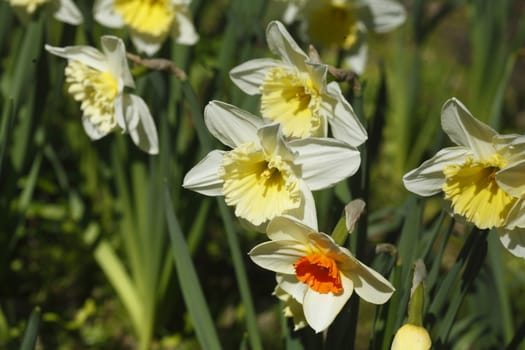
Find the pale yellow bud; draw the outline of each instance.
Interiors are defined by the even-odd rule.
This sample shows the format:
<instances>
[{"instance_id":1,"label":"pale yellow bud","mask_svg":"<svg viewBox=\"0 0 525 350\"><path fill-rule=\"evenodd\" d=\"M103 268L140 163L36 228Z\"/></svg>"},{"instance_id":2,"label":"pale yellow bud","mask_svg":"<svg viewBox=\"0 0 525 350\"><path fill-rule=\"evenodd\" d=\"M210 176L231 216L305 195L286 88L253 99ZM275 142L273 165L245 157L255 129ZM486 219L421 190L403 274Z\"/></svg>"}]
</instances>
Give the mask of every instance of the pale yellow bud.
<instances>
[{"instance_id":1,"label":"pale yellow bud","mask_svg":"<svg viewBox=\"0 0 525 350\"><path fill-rule=\"evenodd\" d=\"M392 343L391 350L429 350L432 344L430 336L425 328L410 324L405 324L398 330L396 334Z\"/></svg>"}]
</instances>

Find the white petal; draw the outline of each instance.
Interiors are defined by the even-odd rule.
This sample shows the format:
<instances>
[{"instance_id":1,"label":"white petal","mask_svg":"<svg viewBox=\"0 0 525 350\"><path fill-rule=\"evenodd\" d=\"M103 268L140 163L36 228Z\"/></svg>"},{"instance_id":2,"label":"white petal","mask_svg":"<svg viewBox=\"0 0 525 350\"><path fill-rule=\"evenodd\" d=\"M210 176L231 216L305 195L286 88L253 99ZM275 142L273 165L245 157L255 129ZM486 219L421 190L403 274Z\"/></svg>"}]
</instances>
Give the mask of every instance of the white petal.
<instances>
[{"instance_id":1,"label":"white petal","mask_svg":"<svg viewBox=\"0 0 525 350\"><path fill-rule=\"evenodd\" d=\"M72 0L60 0L60 5L57 11L52 15L57 19L63 22L74 25L78 25L83 23L83 18L82 14Z\"/></svg>"},{"instance_id":2,"label":"white petal","mask_svg":"<svg viewBox=\"0 0 525 350\"><path fill-rule=\"evenodd\" d=\"M362 38L359 42L345 58L345 62L352 71L361 76L365 70L368 56L368 47L366 43L365 38Z\"/></svg>"},{"instance_id":3,"label":"white petal","mask_svg":"<svg viewBox=\"0 0 525 350\"><path fill-rule=\"evenodd\" d=\"M54 47L46 44L45 49L49 52L60 57L65 58L69 60L81 62L97 70L102 71L107 71L109 68L108 63L106 58L100 51L95 48L88 46L69 46L61 48L62 47Z\"/></svg>"},{"instance_id":4,"label":"white petal","mask_svg":"<svg viewBox=\"0 0 525 350\"><path fill-rule=\"evenodd\" d=\"M223 156L226 152L218 150L214 150L207 155L185 175L182 186L187 189L189 189L208 196L219 196L223 194L222 191L223 181L218 176L218 170L222 162Z\"/></svg>"},{"instance_id":5,"label":"white petal","mask_svg":"<svg viewBox=\"0 0 525 350\"><path fill-rule=\"evenodd\" d=\"M317 228L312 228L302 222L298 219L294 217L286 215L287 216L279 216L272 219L268 225L266 233L271 240L284 240L297 241L305 245L309 243L309 235L317 232Z\"/></svg>"},{"instance_id":6,"label":"white petal","mask_svg":"<svg viewBox=\"0 0 525 350\"><path fill-rule=\"evenodd\" d=\"M131 94L127 94L123 96L124 104L125 118L128 123L128 129L135 144L144 151L150 154L158 154L158 138L155 124L148 107L147 106L143 99L138 96Z\"/></svg>"},{"instance_id":7,"label":"white petal","mask_svg":"<svg viewBox=\"0 0 525 350\"><path fill-rule=\"evenodd\" d=\"M362 263L358 261L359 268L348 272L348 277L352 279L355 291L361 298L368 302L375 304L382 304L389 300L395 290L391 283L380 274Z\"/></svg>"},{"instance_id":8,"label":"white petal","mask_svg":"<svg viewBox=\"0 0 525 350\"><path fill-rule=\"evenodd\" d=\"M497 172L496 176L496 180L499 187L509 194L517 198L525 198L525 183L524 179L525 171L525 159L521 161L511 165Z\"/></svg>"},{"instance_id":9,"label":"white petal","mask_svg":"<svg viewBox=\"0 0 525 350\"><path fill-rule=\"evenodd\" d=\"M219 101L212 101L205 107L204 114L205 124L212 135L225 145L234 148L242 144L250 142L254 142L258 143L257 128L263 125L263 120L235 106Z\"/></svg>"},{"instance_id":10,"label":"white petal","mask_svg":"<svg viewBox=\"0 0 525 350\"><path fill-rule=\"evenodd\" d=\"M82 124L86 133L92 141L93 140L97 140L105 136L111 132L113 130L109 130L105 132L102 132L97 128L90 122L90 118L82 117Z\"/></svg>"},{"instance_id":11,"label":"white petal","mask_svg":"<svg viewBox=\"0 0 525 350\"><path fill-rule=\"evenodd\" d=\"M299 11L299 7L295 4L292 3L287 6L283 15L283 21L287 24L291 24L295 19Z\"/></svg>"},{"instance_id":12,"label":"white petal","mask_svg":"<svg viewBox=\"0 0 525 350\"><path fill-rule=\"evenodd\" d=\"M115 101L115 106L114 110L115 114L115 118L118 126L122 129L122 132L127 132L128 130L128 123L125 118L126 118L124 110L125 109L124 104L124 95L121 94L116 96ZM137 116L137 120L135 124L138 123L138 114Z\"/></svg>"},{"instance_id":13,"label":"white petal","mask_svg":"<svg viewBox=\"0 0 525 350\"><path fill-rule=\"evenodd\" d=\"M497 231L500 235L500 240L504 247L511 253L516 256L521 258L525 258L525 228L517 228L513 230L508 230L502 229Z\"/></svg>"},{"instance_id":14,"label":"white petal","mask_svg":"<svg viewBox=\"0 0 525 350\"><path fill-rule=\"evenodd\" d=\"M126 86L134 88L135 86L133 78L129 69L124 42L120 38L110 35L106 35L101 38L101 45L104 52L107 58L109 65L114 76L121 78Z\"/></svg>"},{"instance_id":15,"label":"white petal","mask_svg":"<svg viewBox=\"0 0 525 350\"><path fill-rule=\"evenodd\" d=\"M293 140L289 143L291 148L298 153L295 163L301 165L302 169L302 177L306 182L311 190L317 190L326 188L334 185L338 182L354 174L359 169L360 161L360 154L358 150L343 142L329 138L308 138L304 139Z\"/></svg>"},{"instance_id":16,"label":"white petal","mask_svg":"<svg viewBox=\"0 0 525 350\"><path fill-rule=\"evenodd\" d=\"M351 296L353 291L353 284L351 280L342 275L341 280L343 287L343 292L339 295L335 295L331 293L321 294L309 288L306 292L303 301L303 308L306 320L310 326L318 333L328 328Z\"/></svg>"},{"instance_id":17,"label":"white petal","mask_svg":"<svg viewBox=\"0 0 525 350\"><path fill-rule=\"evenodd\" d=\"M491 139L498 134L487 125L474 118L462 103L453 97L445 103L442 110L441 121L443 129L454 143L461 146L469 147L479 157L489 157L496 153Z\"/></svg>"},{"instance_id":18,"label":"white petal","mask_svg":"<svg viewBox=\"0 0 525 350\"><path fill-rule=\"evenodd\" d=\"M261 94L260 88L265 78L267 73L271 68L284 66L282 62L277 60L264 58L262 59L256 59L248 61L233 68L229 74L232 81L236 85L244 92L251 95Z\"/></svg>"},{"instance_id":19,"label":"white petal","mask_svg":"<svg viewBox=\"0 0 525 350\"><path fill-rule=\"evenodd\" d=\"M307 255L306 247L302 244L292 241L281 240L277 241L272 241L264 242L256 246L248 253L251 259L258 265L266 269L279 273L291 275L295 275L295 269L293 265L297 260Z\"/></svg>"},{"instance_id":20,"label":"white petal","mask_svg":"<svg viewBox=\"0 0 525 350\"><path fill-rule=\"evenodd\" d=\"M279 287L294 298L298 302L301 304L303 303L304 296L307 290L308 290L308 286L297 279L296 275L279 274L279 272L276 276L278 287Z\"/></svg>"},{"instance_id":21,"label":"white petal","mask_svg":"<svg viewBox=\"0 0 525 350\"><path fill-rule=\"evenodd\" d=\"M367 139L367 134L366 130L359 120L352 107L344 97L338 83L336 82L331 82L327 87L328 94L333 98L323 103L324 105L328 104L329 108L329 116L328 121L330 124L332 133L334 137L356 147L364 143Z\"/></svg>"},{"instance_id":22,"label":"white petal","mask_svg":"<svg viewBox=\"0 0 525 350\"><path fill-rule=\"evenodd\" d=\"M441 150L433 157L423 163L417 168L404 175L403 180L405 186L408 190L421 196L430 196L435 194L441 192L445 179L443 172L444 167L449 164L459 164L463 163L466 157L472 155L471 151L463 147L450 147Z\"/></svg>"},{"instance_id":23,"label":"white petal","mask_svg":"<svg viewBox=\"0 0 525 350\"><path fill-rule=\"evenodd\" d=\"M304 71L305 69L305 61L309 59L305 52L300 48L281 22L277 21L273 21L268 24L266 31L266 35L268 46L272 52L280 56L283 61L291 65L296 66L299 70Z\"/></svg>"},{"instance_id":24,"label":"white petal","mask_svg":"<svg viewBox=\"0 0 525 350\"><path fill-rule=\"evenodd\" d=\"M387 32L400 25L406 20L406 11L402 5L394 1L388 0L368 0L369 7L371 11L372 15L372 19L373 30L377 32Z\"/></svg>"},{"instance_id":25,"label":"white petal","mask_svg":"<svg viewBox=\"0 0 525 350\"><path fill-rule=\"evenodd\" d=\"M525 228L525 199L520 199L515 203L511 209L508 214L506 223L504 227L511 230L517 228Z\"/></svg>"},{"instance_id":26,"label":"white petal","mask_svg":"<svg viewBox=\"0 0 525 350\"><path fill-rule=\"evenodd\" d=\"M166 38L166 36L159 37L155 37L138 32L130 29L131 39L134 45L140 53L144 53L149 56L152 56L159 51Z\"/></svg>"},{"instance_id":27,"label":"white petal","mask_svg":"<svg viewBox=\"0 0 525 350\"><path fill-rule=\"evenodd\" d=\"M97 22L104 26L111 28L120 28L126 25L122 18L114 9L113 0L95 0L93 7L94 17Z\"/></svg>"},{"instance_id":28,"label":"white petal","mask_svg":"<svg viewBox=\"0 0 525 350\"><path fill-rule=\"evenodd\" d=\"M186 45L193 45L199 40L199 36L196 31L192 21L189 14L187 10L183 10L180 8L176 12L175 21L174 25L172 29L172 35L175 39L175 43Z\"/></svg>"},{"instance_id":29,"label":"white petal","mask_svg":"<svg viewBox=\"0 0 525 350\"><path fill-rule=\"evenodd\" d=\"M294 152L286 141L282 133L281 127L279 123L272 123L261 127L257 130L257 134L260 140L260 143L266 155L273 156L278 155L283 160L290 162L294 162L296 156Z\"/></svg>"}]
</instances>

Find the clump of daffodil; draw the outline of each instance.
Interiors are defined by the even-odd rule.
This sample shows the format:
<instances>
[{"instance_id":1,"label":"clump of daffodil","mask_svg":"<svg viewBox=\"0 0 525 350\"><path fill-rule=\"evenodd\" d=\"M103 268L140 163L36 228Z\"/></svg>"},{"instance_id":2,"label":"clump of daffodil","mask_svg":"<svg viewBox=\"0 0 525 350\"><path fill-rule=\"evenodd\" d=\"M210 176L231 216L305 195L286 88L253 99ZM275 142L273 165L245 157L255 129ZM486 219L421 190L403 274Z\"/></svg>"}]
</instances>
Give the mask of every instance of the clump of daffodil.
<instances>
[{"instance_id":1,"label":"clump of daffodil","mask_svg":"<svg viewBox=\"0 0 525 350\"><path fill-rule=\"evenodd\" d=\"M278 123L265 124L262 119L231 105L217 101L212 101L205 107L204 116L206 125L210 132L221 142L232 149L231 151L214 150L186 174L183 183L184 187L209 196L224 196L227 204L235 207L235 215L260 228L273 217L286 213L297 217L309 223L317 225L315 206L311 191L327 188L354 174L360 166L360 152L344 142L328 138L312 138L289 141L285 140Z\"/></svg>"},{"instance_id":2,"label":"clump of daffodil","mask_svg":"<svg viewBox=\"0 0 525 350\"><path fill-rule=\"evenodd\" d=\"M525 188L523 177L525 173L525 137L520 135L502 135L473 117L461 102L452 97L443 107L441 118L442 128L456 146L442 149L436 155L405 175L403 179L406 189L422 196L429 196L442 192L451 205L454 214L461 216L481 229L496 229L504 246L515 255L525 258L525 206L524 202Z\"/></svg>"},{"instance_id":3,"label":"clump of daffodil","mask_svg":"<svg viewBox=\"0 0 525 350\"><path fill-rule=\"evenodd\" d=\"M68 91L76 101L81 102L82 122L87 135L94 140L99 139L111 132L119 129L123 132L129 132L134 143L143 150L151 154L158 154L158 141L156 128L149 110L143 99L136 95L124 92L125 87L134 88L134 82L129 70L124 43L119 38L112 36L103 36L101 40L102 52L90 46L70 46L62 48L45 45L46 50L53 54L67 59L68 63L65 69L66 82L68 86Z\"/></svg>"},{"instance_id":4,"label":"clump of daffodil","mask_svg":"<svg viewBox=\"0 0 525 350\"><path fill-rule=\"evenodd\" d=\"M288 294L297 302L302 305L305 320L317 333L327 329L351 296L354 291L365 301L375 304L382 304L389 300L395 289L384 277L355 258L347 249L336 244L334 240L328 235L317 231L317 228L306 225L297 219L289 216L280 216L275 218L268 224L266 232L271 241L262 243L253 248L249 253L250 257L257 265L277 273L278 288ZM295 311L295 316L301 316L300 312Z\"/></svg>"},{"instance_id":5,"label":"clump of daffodil","mask_svg":"<svg viewBox=\"0 0 525 350\"><path fill-rule=\"evenodd\" d=\"M348 52L346 62L353 71L359 74L363 72L366 64L367 54L366 35L369 30L378 33L387 32L402 24L406 18L405 10L400 4L392 0L362 0L358 1L352 0L290 0L283 19L287 24L295 20L300 21L303 32L307 40L322 47L335 47L340 48Z\"/></svg>"},{"instance_id":6,"label":"clump of daffodil","mask_svg":"<svg viewBox=\"0 0 525 350\"><path fill-rule=\"evenodd\" d=\"M432 343L429 333L423 326L424 287L423 281L426 276L426 269L422 260L418 260L415 264L415 268L411 292L408 315L408 322L398 329L395 335L391 346L391 350L430 350Z\"/></svg>"},{"instance_id":7,"label":"clump of daffodil","mask_svg":"<svg viewBox=\"0 0 525 350\"><path fill-rule=\"evenodd\" d=\"M162 44L168 36L174 37L175 42L185 45L193 45L198 41L199 37L195 30L189 9L189 4L192 0L96 0L94 6L94 17L100 24L112 28L120 28L125 27L129 29L132 41L138 50L149 55L155 54L160 48Z\"/></svg>"},{"instance_id":8,"label":"clump of daffodil","mask_svg":"<svg viewBox=\"0 0 525 350\"><path fill-rule=\"evenodd\" d=\"M83 21L83 16L72 0L7 0L21 18L25 20L31 16L39 9L45 7L51 11L54 18L62 22L74 25L80 25Z\"/></svg>"},{"instance_id":9,"label":"clump of daffodil","mask_svg":"<svg viewBox=\"0 0 525 350\"><path fill-rule=\"evenodd\" d=\"M337 82L327 83L327 76L328 66L313 60L300 48L287 31L283 24L277 21L272 21L267 25L266 35L269 49L281 59L271 59L267 58L251 60L240 65L231 70L230 75L233 82L245 92L251 95L261 94L261 114L267 120L281 123L284 135L291 138L324 137L328 136L328 124L334 137L356 147L366 141L367 137L366 131L359 121L351 106L345 99Z\"/></svg>"}]
</instances>

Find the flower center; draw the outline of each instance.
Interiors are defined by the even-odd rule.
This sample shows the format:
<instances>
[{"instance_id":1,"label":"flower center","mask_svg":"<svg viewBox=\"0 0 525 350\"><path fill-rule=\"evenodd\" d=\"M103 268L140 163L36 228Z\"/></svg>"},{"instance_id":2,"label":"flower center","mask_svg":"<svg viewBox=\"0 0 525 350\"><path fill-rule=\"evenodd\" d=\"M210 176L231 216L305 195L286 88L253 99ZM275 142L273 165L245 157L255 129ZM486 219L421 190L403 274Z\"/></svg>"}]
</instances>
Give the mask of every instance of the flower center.
<instances>
[{"instance_id":1,"label":"flower center","mask_svg":"<svg viewBox=\"0 0 525 350\"><path fill-rule=\"evenodd\" d=\"M223 188L226 204L236 206L235 214L249 221L255 225L259 225L288 210L300 207L302 198L299 184L289 164L276 157L272 159L266 159L262 150L256 148L253 143L246 143L225 154L219 172L219 177L224 181Z\"/></svg>"},{"instance_id":2,"label":"flower center","mask_svg":"<svg viewBox=\"0 0 525 350\"><path fill-rule=\"evenodd\" d=\"M339 270L335 261L331 258L324 254L318 253L312 253L308 255L300 258L294 263L297 279L302 282L308 285L308 287L319 293L324 294L331 292L334 294L339 294L343 291Z\"/></svg>"},{"instance_id":3,"label":"flower center","mask_svg":"<svg viewBox=\"0 0 525 350\"><path fill-rule=\"evenodd\" d=\"M171 0L114 0L114 9L121 15L123 19L129 27L137 32L155 37L162 37L167 35L171 28L175 15L175 10Z\"/></svg>"},{"instance_id":4,"label":"flower center","mask_svg":"<svg viewBox=\"0 0 525 350\"><path fill-rule=\"evenodd\" d=\"M288 137L298 137L319 136L320 128L322 124L320 116L318 112L321 101L318 90L310 79L306 77L302 77L296 72L292 72L278 67L270 70L267 74L261 87L261 112L264 117L277 122L281 123L283 134Z\"/></svg>"},{"instance_id":5,"label":"flower center","mask_svg":"<svg viewBox=\"0 0 525 350\"><path fill-rule=\"evenodd\" d=\"M336 45L345 49L350 49L356 42L358 38L358 32L357 21L355 17L355 10L351 4L340 3L335 3L332 1L318 1L308 12L308 34L313 41L325 46Z\"/></svg>"},{"instance_id":6,"label":"flower center","mask_svg":"<svg viewBox=\"0 0 525 350\"><path fill-rule=\"evenodd\" d=\"M69 61L65 71L66 77L66 81L69 85L68 91L73 97L77 101L81 102L81 109L85 118L88 118L92 125L103 133L109 132L116 126L115 109L115 99L118 94L118 82L111 73L94 69L78 61Z\"/></svg>"},{"instance_id":7,"label":"flower center","mask_svg":"<svg viewBox=\"0 0 525 350\"><path fill-rule=\"evenodd\" d=\"M504 192L498 185L495 178L497 172L507 164L499 155L495 154L489 161L474 161L469 156L463 164L446 165L443 170L446 180L443 189L445 194L445 198L451 200L454 213L464 216L469 221L474 223L478 228L483 229L495 227L500 227L504 224L509 211L517 199Z\"/></svg>"},{"instance_id":8,"label":"flower center","mask_svg":"<svg viewBox=\"0 0 525 350\"><path fill-rule=\"evenodd\" d=\"M30 14L34 13L37 8L43 4L49 1L50 0L8 0L11 5L14 6L21 7L25 8L25 11Z\"/></svg>"}]
</instances>

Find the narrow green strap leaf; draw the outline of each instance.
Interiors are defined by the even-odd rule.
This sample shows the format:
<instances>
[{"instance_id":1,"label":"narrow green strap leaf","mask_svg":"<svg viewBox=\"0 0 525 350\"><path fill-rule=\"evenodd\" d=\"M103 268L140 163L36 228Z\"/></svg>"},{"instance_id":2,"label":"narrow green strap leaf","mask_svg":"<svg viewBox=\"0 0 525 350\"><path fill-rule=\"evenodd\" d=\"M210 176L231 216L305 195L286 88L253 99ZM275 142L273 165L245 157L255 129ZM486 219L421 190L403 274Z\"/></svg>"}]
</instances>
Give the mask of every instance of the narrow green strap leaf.
<instances>
[{"instance_id":1,"label":"narrow green strap leaf","mask_svg":"<svg viewBox=\"0 0 525 350\"><path fill-rule=\"evenodd\" d=\"M167 187L165 187L165 212L177 274L180 284L180 288L194 326L198 340L203 349L221 349L221 347L202 289L185 240L176 216L171 198Z\"/></svg>"},{"instance_id":2,"label":"narrow green strap leaf","mask_svg":"<svg viewBox=\"0 0 525 350\"><path fill-rule=\"evenodd\" d=\"M95 259L105 274L111 284L116 291L119 297L130 316L134 327L139 335L143 322L143 315L142 304L138 297L136 289L128 275L124 267L108 242L102 240L98 245L94 253Z\"/></svg>"},{"instance_id":3,"label":"narrow green strap leaf","mask_svg":"<svg viewBox=\"0 0 525 350\"><path fill-rule=\"evenodd\" d=\"M41 311L39 307L36 307L31 314L21 343L20 350L33 350L35 347L39 329L40 325Z\"/></svg>"},{"instance_id":4,"label":"narrow green strap leaf","mask_svg":"<svg viewBox=\"0 0 525 350\"><path fill-rule=\"evenodd\" d=\"M242 302L245 309L245 314L247 327L251 349L256 350L263 350L261 339L258 330L256 315L246 273L238 239L232 222L231 214L228 209L222 198L218 198L218 203L225 228L231 255Z\"/></svg>"}]
</instances>

